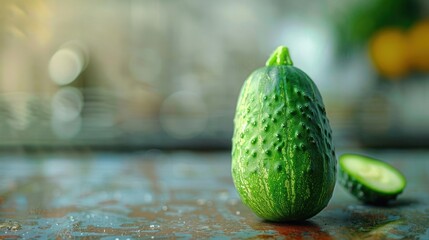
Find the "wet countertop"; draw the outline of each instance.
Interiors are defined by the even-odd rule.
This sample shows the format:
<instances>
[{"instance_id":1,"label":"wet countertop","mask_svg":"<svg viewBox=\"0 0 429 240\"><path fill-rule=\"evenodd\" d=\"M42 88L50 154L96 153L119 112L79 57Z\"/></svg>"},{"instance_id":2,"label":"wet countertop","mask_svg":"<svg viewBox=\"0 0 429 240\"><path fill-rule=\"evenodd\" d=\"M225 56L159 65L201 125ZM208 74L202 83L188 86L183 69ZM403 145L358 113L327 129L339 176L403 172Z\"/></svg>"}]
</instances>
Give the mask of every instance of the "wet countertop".
<instances>
[{"instance_id":1,"label":"wet countertop","mask_svg":"<svg viewBox=\"0 0 429 240\"><path fill-rule=\"evenodd\" d=\"M303 223L270 223L257 218L240 201L234 188L230 174L230 156L228 152L203 153L183 152L164 152L153 150L129 153L91 152L47 153L0 153L0 239L64 239L71 238L94 239L239 239L243 238L264 239L429 239L429 151L379 151L375 152L359 151L386 160L400 169L408 179L408 187L395 203L387 207L366 206L357 201L337 185L329 205L320 214Z\"/></svg>"}]
</instances>

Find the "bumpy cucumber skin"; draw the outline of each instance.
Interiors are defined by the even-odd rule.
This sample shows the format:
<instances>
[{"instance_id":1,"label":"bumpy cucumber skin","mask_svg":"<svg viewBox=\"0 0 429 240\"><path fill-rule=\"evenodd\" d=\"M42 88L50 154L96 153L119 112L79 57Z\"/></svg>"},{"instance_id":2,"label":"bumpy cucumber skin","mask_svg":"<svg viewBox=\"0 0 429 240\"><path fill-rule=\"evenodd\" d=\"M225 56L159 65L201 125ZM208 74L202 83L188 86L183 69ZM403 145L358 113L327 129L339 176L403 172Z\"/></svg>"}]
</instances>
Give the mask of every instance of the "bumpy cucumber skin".
<instances>
[{"instance_id":1,"label":"bumpy cucumber skin","mask_svg":"<svg viewBox=\"0 0 429 240\"><path fill-rule=\"evenodd\" d=\"M264 219L274 221L298 221L307 219L319 213L328 203L332 195L336 180L336 159L332 139L332 133L321 96L315 84L304 72L292 66L281 65L261 68L252 73L243 85L238 102L234 122L235 127L232 142L232 175L235 186L244 204L248 206L255 214Z\"/></svg>"},{"instance_id":2,"label":"bumpy cucumber skin","mask_svg":"<svg viewBox=\"0 0 429 240\"><path fill-rule=\"evenodd\" d=\"M366 204L377 205L387 205L391 201L396 199L398 195L402 193L402 190L394 193L389 194L385 193L377 192L371 189L360 183L357 179L350 175L342 168L340 163L339 170L338 179L339 185L341 185L359 200ZM339 158L347 157L347 155L343 155Z\"/></svg>"}]
</instances>

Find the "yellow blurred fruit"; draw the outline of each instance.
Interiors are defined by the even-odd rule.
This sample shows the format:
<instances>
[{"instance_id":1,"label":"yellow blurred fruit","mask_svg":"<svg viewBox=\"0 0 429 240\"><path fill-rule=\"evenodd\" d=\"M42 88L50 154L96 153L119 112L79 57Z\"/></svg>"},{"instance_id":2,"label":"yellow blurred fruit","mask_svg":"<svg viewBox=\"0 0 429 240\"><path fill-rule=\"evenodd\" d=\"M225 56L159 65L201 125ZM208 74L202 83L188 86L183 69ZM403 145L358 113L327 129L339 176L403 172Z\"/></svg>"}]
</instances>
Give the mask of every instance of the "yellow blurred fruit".
<instances>
[{"instance_id":1,"label":"yellow blurred fruit","mask_svg":"<svg viewBox=\"0 0 429 240\"><path fill-rule=\"evenodd\" d=\"M401 29L397 28L385 28L375 33L371 39L369 45L370 56L373 64L380 74L392 80L399 79L408 73L410 68L409 60L409 56L407 44L407 36Z\"/></svg>"},{"instance_id":2,"label":"yellow blurred fruit","mask_svg":"<svg viewBox=\"0 0 429 240\"><path fill-rule=\"evenodd\" d=\"M409 40L410 57L412 66L417 70L425 72L429 72L429 18L416 23L408 32Z\"/></svg>"}]
</instances>

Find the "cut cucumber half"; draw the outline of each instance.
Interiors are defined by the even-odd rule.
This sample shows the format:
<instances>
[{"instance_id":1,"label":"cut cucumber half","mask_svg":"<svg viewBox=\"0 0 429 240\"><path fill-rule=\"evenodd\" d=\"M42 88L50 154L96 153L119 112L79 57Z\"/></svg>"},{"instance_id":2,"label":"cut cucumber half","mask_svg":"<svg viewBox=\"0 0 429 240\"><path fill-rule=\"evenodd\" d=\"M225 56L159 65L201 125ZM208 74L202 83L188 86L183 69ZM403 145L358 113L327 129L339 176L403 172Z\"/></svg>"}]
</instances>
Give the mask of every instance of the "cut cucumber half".
<instances>
[{"instance_id":1,"label":"cut cucumber half","mask_svg":"<svg viewBox=\"0 0 429 240\"><path fill-rule=\"evenodd\" d=\"M373 204L385 204L391 200L394 200L404 189L406 185L406 180L403 174L389 164L379 160L370 157L354 154L345 154L339 157L339 183L360 200L366 203Z\"/></svg>"}]
</instances>

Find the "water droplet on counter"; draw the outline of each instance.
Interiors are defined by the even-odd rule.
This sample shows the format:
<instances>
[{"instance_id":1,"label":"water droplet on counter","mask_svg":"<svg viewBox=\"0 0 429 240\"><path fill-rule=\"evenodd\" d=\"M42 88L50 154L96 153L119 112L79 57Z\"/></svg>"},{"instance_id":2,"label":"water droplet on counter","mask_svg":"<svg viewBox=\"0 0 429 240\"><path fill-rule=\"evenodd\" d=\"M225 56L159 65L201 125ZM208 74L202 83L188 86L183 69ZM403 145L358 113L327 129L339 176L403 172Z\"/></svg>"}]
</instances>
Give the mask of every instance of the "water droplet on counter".
<instances>
[{"instance_id":1,"label":"water droplet on counter","mask_svg":"<svg viewBox=\"0 0 429 240\"><path fill-rule=\"evenodd\" d=\"M206 200L204 199L198 199L197 202L198 205L204 205L206 202Z\"/></svg>"},{"instance_id":2,"label":"water droplet on counter","mask_svg":"<svg viewBox=\"0 0 429 240\"><path fill-rule=\"evenodd\" d=\"M152 229L156 229L160 228L160 225L156 224L151 224L149 227Z\"/></svg>"}]
</instances>

